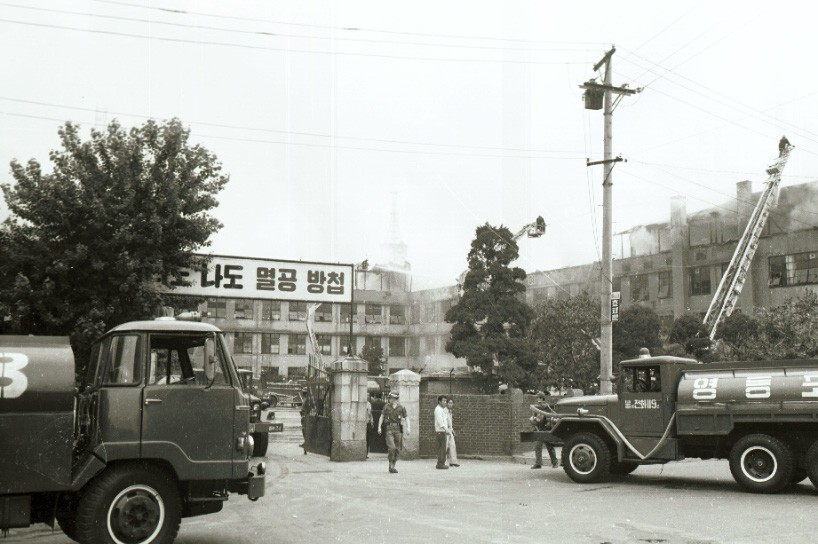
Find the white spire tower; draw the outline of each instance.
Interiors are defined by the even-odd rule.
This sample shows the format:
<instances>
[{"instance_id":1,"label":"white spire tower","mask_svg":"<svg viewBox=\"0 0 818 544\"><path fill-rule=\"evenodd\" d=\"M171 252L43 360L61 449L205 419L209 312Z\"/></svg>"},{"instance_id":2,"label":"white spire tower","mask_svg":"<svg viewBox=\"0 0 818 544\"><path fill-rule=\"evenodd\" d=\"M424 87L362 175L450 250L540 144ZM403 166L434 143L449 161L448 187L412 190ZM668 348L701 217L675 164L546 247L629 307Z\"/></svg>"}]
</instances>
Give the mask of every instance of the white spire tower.
<instances>
[{"instance_id":1,"label":"white spire tower","mask_svg":"<svg viewBox=\"0 0 818 544\"><path fill-rule=\"evenodd\" d=\"M385 246L387 256L388 254L389 265L394 267L403 269L408 268L407 257L407 245L402 239L399 226L398 203L398 196L397 192L392 192L392 198L390 218L389 238Z\"/></svg>"}]
</instances>

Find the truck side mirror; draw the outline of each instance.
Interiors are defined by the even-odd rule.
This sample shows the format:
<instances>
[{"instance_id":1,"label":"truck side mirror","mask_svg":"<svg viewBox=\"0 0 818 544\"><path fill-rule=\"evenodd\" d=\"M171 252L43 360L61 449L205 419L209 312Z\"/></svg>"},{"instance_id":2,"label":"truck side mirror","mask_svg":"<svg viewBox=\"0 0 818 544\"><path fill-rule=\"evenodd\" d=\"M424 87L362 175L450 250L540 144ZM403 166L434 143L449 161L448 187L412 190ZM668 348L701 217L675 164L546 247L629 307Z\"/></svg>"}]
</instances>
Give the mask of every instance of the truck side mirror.
<instances>
[{"instance_id":1,"label":"truck side mirror","mask_svg":"<svg viewBox=\"0 0 818 544\"><path fill-rule=\"evenodd\" d=\"M210 383L214 380L216 373L216 368L215 345L212 338L205 339L204 368L205 375L208 383Z\"/></svg>"}]
</instances>

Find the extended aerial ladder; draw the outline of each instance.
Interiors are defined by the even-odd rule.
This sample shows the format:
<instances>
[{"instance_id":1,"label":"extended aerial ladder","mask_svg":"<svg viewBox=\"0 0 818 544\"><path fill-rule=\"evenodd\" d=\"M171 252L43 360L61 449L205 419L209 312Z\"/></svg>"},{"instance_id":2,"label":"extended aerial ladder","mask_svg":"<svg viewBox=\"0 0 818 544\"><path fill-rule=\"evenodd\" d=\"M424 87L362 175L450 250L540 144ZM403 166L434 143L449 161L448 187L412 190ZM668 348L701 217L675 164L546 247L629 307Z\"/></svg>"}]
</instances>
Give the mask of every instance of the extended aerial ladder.
<instances>
[{"instance_id":1,"label":"extended aerial ladder","mask_svg":"<svg viewBox=\"0 0 818 544\"><path fill-rule=\"evenodd\" d=\"M772 208L777 204L782 173L793 146L783 137L779 145L780 154L767 170L768 177L765 190L761 194L743 234L739 240L731 260L721 279L704 319L704 323L711 341L715 338L718 327L725 318L730 316L736 305L744 284L762 233Z\"/></svg>"}]
</instances>

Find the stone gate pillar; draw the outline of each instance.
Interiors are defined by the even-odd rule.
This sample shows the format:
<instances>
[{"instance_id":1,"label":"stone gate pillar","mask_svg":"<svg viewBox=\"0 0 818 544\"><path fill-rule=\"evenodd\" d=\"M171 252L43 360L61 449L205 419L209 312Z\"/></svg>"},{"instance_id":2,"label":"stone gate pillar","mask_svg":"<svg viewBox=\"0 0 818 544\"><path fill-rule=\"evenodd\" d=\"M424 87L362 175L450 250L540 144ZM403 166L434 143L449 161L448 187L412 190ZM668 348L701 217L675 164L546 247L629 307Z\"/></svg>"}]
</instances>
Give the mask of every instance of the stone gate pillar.
<instances>
[{"instance_id":1,"label":"stone gate pillar","mask_svg":"<svg viewBox=\"0 0 818 544\"><path fill-rule=\"evenodd\" d=\"M403 450L400 455L402 459L417 459L419 455L419 391L420 375L408 369L404 369L394 373L389 376L390 391L399 393L399 403L406 409L409 422L410 432L404 436Z\"/></svg>"},{"instance_id":2,"label":"stone gate pillar","mask_svg":"<svg viewBox=\"0 0 818 544\"><path fill-rule=\"evenodd\" d=\"M367 375L368 365L366 361L354 356L349 356L341 360L333 362L330 367L332 387L333 387L331 413L332 441L330 456L331 461L362 461L366 459L366 413L367 391Z\"/></svg>"}]
</instances>

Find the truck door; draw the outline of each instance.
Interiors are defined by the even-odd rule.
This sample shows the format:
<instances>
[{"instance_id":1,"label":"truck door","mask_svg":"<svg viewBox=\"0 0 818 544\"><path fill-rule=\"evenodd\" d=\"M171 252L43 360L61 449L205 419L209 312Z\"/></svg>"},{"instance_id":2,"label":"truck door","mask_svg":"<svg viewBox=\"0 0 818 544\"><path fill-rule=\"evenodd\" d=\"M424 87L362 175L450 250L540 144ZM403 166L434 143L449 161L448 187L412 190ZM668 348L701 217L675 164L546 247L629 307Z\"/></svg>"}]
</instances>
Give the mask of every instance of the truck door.
<instances>
[{"instance_id":1,"label":"truck door","mask_svg":"<svg viewBox=\"0 0 818 544\"><path fill-rule=\"evenodd\" d=\"M620 429L628 436L661 436L665 430L663 413L665 408L663 400L660 365L634 366L622 367L621 371L619 403L622 416Z\"/></svg>"},{"instance_id":2,"label":"truck door","mask_svg":"<svg viewBox=\"0 0 818 544\"><path fill-rule=\"evenodd\" d=\"M183 479L208 479L231 478L233 458L235 454L234 419L235 389L231 386L222 352L213 348L212 334L203 333L154 333L149 335L147 382L143 393L142 456L146 458L160 458L170 460Z\"/></svg>"}]
</instances>

